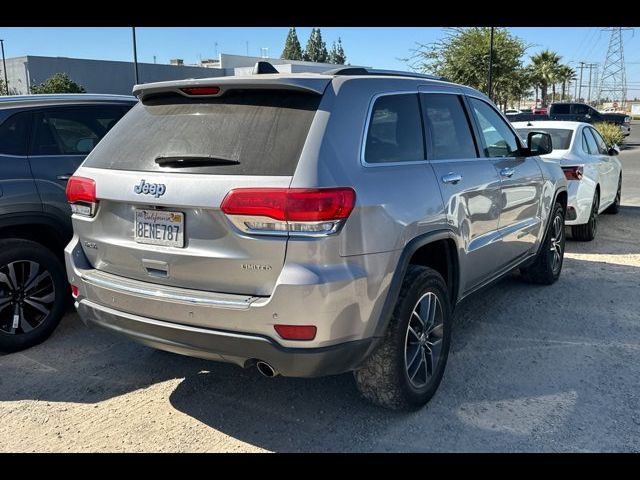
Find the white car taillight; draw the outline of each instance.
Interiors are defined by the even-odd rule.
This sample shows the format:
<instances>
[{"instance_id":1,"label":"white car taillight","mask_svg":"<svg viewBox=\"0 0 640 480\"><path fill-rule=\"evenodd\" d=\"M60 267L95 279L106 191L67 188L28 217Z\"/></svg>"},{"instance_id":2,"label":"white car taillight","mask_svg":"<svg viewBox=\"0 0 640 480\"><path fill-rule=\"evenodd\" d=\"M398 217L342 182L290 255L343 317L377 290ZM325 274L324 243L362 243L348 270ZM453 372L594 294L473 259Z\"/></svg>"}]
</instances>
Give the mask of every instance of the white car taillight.
<instances>
[{"instance_id":1,"label":"white car taillight","mask_svg":"<svg viewBox=\"0 0 640 480\"><path fill-rule=\"evenodd\" d=\"M235 226L246 233L278 235L286 234L312 236L328 235L336 232L353 210L355 203L355 191L349 187L339 188L309 189L267 188L243 188L231 190L225 197L221 205L221 210L225 213Z\"/></svg>"},{"instance_id":2,"label":"white car taillight","mask_svg":"<svg viewBox=\"0 0 640 480\"><path fill-rule=\"evenodd\" d=\"M66 189L66 195L72 211L75 214L86 216L94 216L97 205L95 180L84 177L72 176L68 181Z\"/></svg>"}]
</instances>

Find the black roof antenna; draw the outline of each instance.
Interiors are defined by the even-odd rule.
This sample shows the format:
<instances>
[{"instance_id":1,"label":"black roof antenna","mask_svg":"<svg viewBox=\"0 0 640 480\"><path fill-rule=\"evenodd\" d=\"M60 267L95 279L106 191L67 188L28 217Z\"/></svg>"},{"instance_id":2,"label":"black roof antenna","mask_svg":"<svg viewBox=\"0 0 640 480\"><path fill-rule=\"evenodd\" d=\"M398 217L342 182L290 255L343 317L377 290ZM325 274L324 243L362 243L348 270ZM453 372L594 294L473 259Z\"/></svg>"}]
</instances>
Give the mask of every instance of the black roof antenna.
<instances>
[{"instance_id":1,"label":"black roof antenna","mask_svg":"<svg viewBox=\"0 0 640 480\"><path fill-rule=\"evenodd\" d=\"M277 69L270 63L265 61L258 61L255 65L252 72L254 74L275 74L279 73Z\"/></svg>"}]
</instances>

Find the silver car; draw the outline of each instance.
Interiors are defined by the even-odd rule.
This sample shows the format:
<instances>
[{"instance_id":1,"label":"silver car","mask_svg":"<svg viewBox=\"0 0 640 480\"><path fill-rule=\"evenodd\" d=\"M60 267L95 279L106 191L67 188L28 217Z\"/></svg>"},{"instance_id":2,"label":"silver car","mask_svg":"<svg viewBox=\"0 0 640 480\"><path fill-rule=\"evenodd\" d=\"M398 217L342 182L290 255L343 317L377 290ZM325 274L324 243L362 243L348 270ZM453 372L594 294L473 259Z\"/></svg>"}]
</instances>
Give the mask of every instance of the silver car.
<instances>
[{"instance_id":1,"label":"silver car","mask_svg":"<svg viewBox=\"0 0 640 480\"><path fill-rule=\"evenodd\" d=\"M73 210L74 237L66 249L66 265L80 318L156 348L256 368L264 375L310 377L354 371L357 387L367 399L389 408L416 408L433 397L443 375L450 345L452 312L457 302L517 267L532 282L551 284L559 277L563 262L566 179L558 163L539 158L552 150L548 134L532 132L525 148L510 125L487 98L476 90L424 75L350 68L320 74L271 74L165 82L135 86L134 92L141 101L105 136L68 183L67 194Z\"/></svg>"}]
</instances>

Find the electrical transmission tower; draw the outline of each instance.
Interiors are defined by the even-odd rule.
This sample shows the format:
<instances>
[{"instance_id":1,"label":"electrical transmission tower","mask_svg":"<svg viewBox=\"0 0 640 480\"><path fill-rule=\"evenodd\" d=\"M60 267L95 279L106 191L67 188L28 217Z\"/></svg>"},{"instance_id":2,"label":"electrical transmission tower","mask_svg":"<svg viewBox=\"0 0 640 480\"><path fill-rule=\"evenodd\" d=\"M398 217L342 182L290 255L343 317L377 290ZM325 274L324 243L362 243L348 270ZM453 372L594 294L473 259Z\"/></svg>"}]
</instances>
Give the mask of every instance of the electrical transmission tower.
<instances>
[{"instance_id":1,"label":"electrical transmission tower","mask_svg":"<svg viewBox=\"0 0 640 480\"><path fill-rule=\"evenodd\" d=\"M602 30L611 32L608 49L601 76L596 100L600 101L606 98L619 103L620 107L624 107L626 101L627 91L626 75L624 57L623 41L622 34L623 30L631 30L630 28L614 27L610 27Z\"/></svg>"}]
</instances>

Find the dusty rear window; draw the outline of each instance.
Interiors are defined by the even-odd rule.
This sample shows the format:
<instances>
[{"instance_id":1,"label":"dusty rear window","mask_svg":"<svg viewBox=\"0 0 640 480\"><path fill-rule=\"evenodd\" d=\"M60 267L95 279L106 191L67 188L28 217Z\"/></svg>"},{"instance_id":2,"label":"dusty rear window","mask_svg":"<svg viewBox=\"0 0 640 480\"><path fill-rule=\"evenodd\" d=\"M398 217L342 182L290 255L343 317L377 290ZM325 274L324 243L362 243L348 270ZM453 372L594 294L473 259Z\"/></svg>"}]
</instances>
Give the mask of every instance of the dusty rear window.
<instances>
[{"instance_id":1,"label":"dusty rear window","mask_svg":"<svg viewBox=\"0 0 640 480\"><path fill-rule=\"evenodd\" d=\"M160 171L238 175L293 175L321 97L315 94L282 90L234 90L218 98L191 99L178 94L159 95L138 104L120 121L98 145L87 159L83 166L124 170L147 171ZM162 166L156 163L157 158L193 158L188 167ZM226 159L230 164L212 165L210 161L197 166L198 159Z\"/></svg>"}]
</instances>

